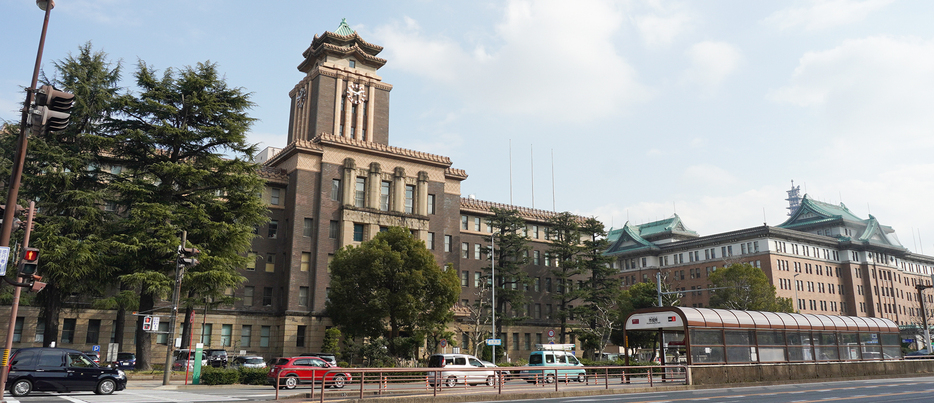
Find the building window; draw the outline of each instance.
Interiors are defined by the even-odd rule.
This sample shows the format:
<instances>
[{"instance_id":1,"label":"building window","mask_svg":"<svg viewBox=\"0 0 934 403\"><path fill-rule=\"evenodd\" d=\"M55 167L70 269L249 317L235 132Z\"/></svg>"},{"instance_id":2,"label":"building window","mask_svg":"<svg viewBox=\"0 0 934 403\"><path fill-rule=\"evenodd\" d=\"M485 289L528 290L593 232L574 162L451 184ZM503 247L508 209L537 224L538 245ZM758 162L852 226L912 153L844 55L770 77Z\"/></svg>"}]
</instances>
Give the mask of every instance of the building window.
<instances>
[{"instance_id":1,"label":"building window","mask_svg":"<svg viewBox=\"0 0 934 403\"><path fill-rule=\"evenodd\" d=\"M260 347L269 347L269 343L271 328L270 326L261 326L260 345Z\"/></svg>"},{"instance_id":2,"label":"building window","mask_svg":"<svg viewBox=\"0 0 934 403\"><path fill-rule=\"evenodd\" d=\"M536 292L540 292L541 288L541 279L540 277L536 277L534 280L534 291Z\"/></svg>"},{"instance_id":3,"label":"building window","mask_svg":"<svg viewBox=\"0 0 934 403\"><path fill-rule=\"evenodd\" d=\"M311 218L304 218L303 225L303 237L311 237L313 232L313 219Z\"/></svg>"},{"instance_id":4,"label":"building window","mask_svg":"<svg viewBox=\"0 0 934 403\"><path fill-rule=\"evenodd\" d=\"M430 250L434 250L434 238L435 234L432 232L428 232L426 242L426 248Z\"/></svg>"},{"instance_id":5,"label":"building window","mask_svg":"<svg viewBox=\"0 0 934 403\"><path fill-rule=\"evenodd\" d=\"M427 199L427 206L428 214L435 214L435 195L433 194L428 194Z\"/></svg>"},{"instance_id":6,"label":"building window","mask_svg":"<svg viewBox=\"0 0 934 403\"><path fill-rule=\"evenodd\" d=\"M461 286L464 287L468 287L469 271L462 271L461 274Z\"/></svg>"},{"instance_id":7,"label":"building window","mask_svg":"<svg viewBox=\"0 0 934 403\"><path fill-rule=\"evenodd\" d=\"M545 278L545 291L548 292L552 292L552 278Z\"/></svg>"},{"instance_id":8,"label":"building window","mask_svg":"<svg viewBox=\"0 0 934 403\"><path fill-rule=\"evenodd\" d=\"M245 286L244 289L243 298L242 303L243 301L243 306L253 306L254 302L253 297L254 299L254 295L255 287L253 286Z\"/></svg>"},{"instance_id":9,"label":"building window","mask_svg":"<svg viewBox=\"0 0 934 403\"><path fill-rule=\"evenodd\" d=\"M278 221L276 220L270 220L269 224L268 225L268 233L267 237L270 239L276 239L277 237L278 225Z\"/></svg>"},{"instance_id":10,"label":"building window","mask_svg":"<svg viewBox=\"0 0 934 403\"><path fill-rule=\"evenodd\" d=\"M263 306L271 306L272 304L272 295L273 291L272 287L264 287L263 292Z\"/></svg>"},{"instance_id":11,"label":"building window","mask_svg":"<svg viewBox=\"0 0 934 403\"><path fill-rule=\"evenodd\" d=\"M536 303L534 306L534 318L537 319L542 319L541 305L540 303Z\"/></svg>"},{"instance_id":12,"label":"building window","mask_svg":"<svg viewBox=\"0 0 934 403\"><path fill-rule=\"evenodd\" d=\"M388 181L382 181L380 189L380 211L388 211L390 202L390 187L391 183Z\"/></svg>"},{"instance_id":13,"label":"building window","mask_svg":"<svg viewBox=\"0 0 934 403\"><path fill-rule=\"evenodd\" d=\"M464 230L468 230L468 220L469 220L467 216L461 216L461 229Z\"/></svg>"},{"instance_id":14,"label":"building window","mask_svg":"<svg viewBox=\"0 0 934 403\"><path fill-rule=\"evenodd\" d=\"M538 239L539 237L539 228L537 225L533 225L532 228L532 232L533 238Z\"/></svg>"},{"instance_id":15,"label":"building window","mask_svg":"<svg viewBox=\"0 0 934 403\"><path fill-rule=\"evenodd\" d=\"M45 325L44 318L39 317L37 321L36 333L34 338L34 342L43 343L44 341L44 337Z\"/></svg>"},{"instance_id":16,"label":"building window","mask_svg":"<svg viewBox=\"0 0 934 403\"><path fill-rule=\"evenodd\" d=\"M303 347L305 346L305 342L306 326L302 325L298 325L300 326L297 326L296 341L296 347Z\"/></svg>"},{"instance_id":17,"label":"building window","mask_svg":"<svg viewBox=\"0 0 934 403\"><path fill-rule=\"evenodd\" d=\"M444 252L451 252L452 240L452 236L450 235L444 235Z\"/></svg>"},{"instance_id":18,"label":"building window","mask_svg":"<svg viewBox=\"0 0 934 403\"><path fill-rule=\"evenodd\" d=\"M365 196L366 182L366 178L362 177L356 177L355 190L354 206L360 208L365 207Z\"/></svg>"},{"instance_id":19,"label":"building window","mask_svg":"<svg viewBox=\"0 0 934 403\"><path fill-rule=\"evenodd\" d=\"M311 256L312 255L308 252L302 252L301 255L300 267L300 271L306 272L309 271Z\"/></svg>"},{"instance_id":20,"label":"building window","mask_svg":"<svg viewBox=\"0 0 934 403\"><path fill-rule=\"evenodd\" d=\"M299 290L299 300L298 302L300 306L308 306L308 301L309 287L300 287Z\"/></svg>"},{"instance_id":21,"label":"building window","mask_svg":"<svg viewBox=\"0 0 934 403\"><path fill-rule=\"evenodd\" d=\"M524 344L524 349L527 350L531 350L531 334L529 333L524 333L524 338L523 336Z\"/></svg>"},{"instance_id":22,"label":"building window","mask_svg":"<svg viewBox=\"0 0 934 403\"><path fill-rule=\"evenodd\" d=\"M274 272L275 264L275 254L273 253L268 253L266 254L266 258L265 271L268 272Z\"/></svg>"},{"instance_id":23,"label":"building window","mask_svg":"<svg viewBox=\"0 0 934 403\"><path fill-rule=\"evenodd\" d=\"M69 319L64 319L61 335L61 344L71 344L75 342L74 338L76 326L76 319L73 318Z\"/></svg>"},{"instance_id":24,"label":"building window","mask_svg":"<svg viewBox=\"0 0 934 403\"><path fill-rule=\"evenodd\" d=\"M364 237L364 228L363 224L359 224L355 223L353 226L353 241L358 242L362 242Z\"/></svg>"},{"instance_id":25,"label":"building window","mask_svg":"<svg viewBox=\"0 0 934 403\"><path fill-rule=\"evenodd\" d=\"M480 232L481 228L481 218L479 217L474 217L474 231L479 232Z\"/></svg>"},{"instance_id":26,"label":"building window","mask_svg":"<svg viewBox=\"0 0 934 403\"><path fill-rule=\"evenodd\" d=\"M479 260L481 259L481 244L474 244L474 259Z\"/></svg>"},{"instance_id":27,"label":"building window","mask_svg":"<svg viewBox=\"0 0 934 403\"><path fill-rule=\"evenodd\" d=\"M202 326L201 342L205 346L211 346L212 324L208 323L204 323Z\"/></svg>"},{"instance_id":28,"label":"building window","mask_svg":"<svg viewBox=\"0 0 934 403\"><path fill-rule=\"evenodd\" d=\"M272 188L271 191L270 200L270 204L276 206L280 205L280 197L281 189L276 188Z\"/></svg>"},{"instance_id":29,"label":"building window","mask_svg":"<svg viewBox=\"0 0 934 403\"><path fill-rule=\"evenodd\" d=\"M86 336L86 344L98 344L99 338L100 329L101 321L98 319L90 319L88 322L88 326Z\"/></svg>"},{"instance_id":30,"label":"building window","mask_svg":"<svg viewBox=\"0 0 934 403\"><path fill-rule=\"evenodd\" d=\"M162 344L164 345L168 343L169 326L169 322L160 322L159 324L158 333L156 339L157 344ZM63 342L64 344L64 339Z\"/></svg>"},{"instance_id":31,"label":"building window","mask_svg":"<svg viewBox=\"0 0 934 403\"><path fill-rule=\"evenodd\" d=\"M21 342L22 338L22 333L25 317L17 317L14 325L14 329L13 342L16 343Z\"/></svg>"},{"instance_id":32,"label":"building window","mask_svg":"<svg viewBox=\"0 0 934 403\"><path fill-rule=\"evenodd\" d=\"M329 238L332 239L337 239L339 235L339 222L332 219L329 223Z\"/></svg>"},{"instance_id":33,"label":"building window","mask_svg":"<svg viewBox=\"0 0 934 403\"><path fill-rule=\"evenodd\" d=\"M481 285L481 280L482 276L481 272L474 272L474 286L475 288L479 288Z\"/></svg>"},{"instance_id":34,"label":"building window","mask_svg":"<svg viewBox=\"0 0 934 403\"><path fill-rule=\"evenodd\" d=\"M540 251L536 250L534 251L533 252L533 264L535 265L539 265L540 263Z\"/></svg>"},{"instance_id":35,"label":"building window","mask_svg":"<svg viewBox=\"0 0 934 403\"><path fill-rule=\"evenodd\" d=\"M221 334L221 345L225 347L230 347L232 344L232 324L223 324ZM160 324L161 326L161 321Z\"/></svg>"},{"instance_id":36,"label":"building window","mask_svg":"<svg viewBox=\"0 0 934 403\"><path fill-rule=\"evenodd\" d=\"M405 212L410 214L414 213L414 208L415 186L413 185L405 185Z\"/></svg>"},{"instance_id":37,"label":"building window","mask_svg":"<svg viewBox=\"0 0 934 403\"><path fill-rule=\"evenodd\" d=\"M243 325L241 333L241 340L240 347L250 347L251 343L251 339L252 327L251 325Z\"/></svg>"},{"instance_id":38,"label":"building window","mask_svg":"<svg viewBox=\"0 0 934 403\"><path fill-rule=\"evenodd\" d=\"M351 68L355 68L355 61L353 60L349 60L349 65Z\"/></svg>"},{"instance_id":39,"label":"building window","mask_svg":"<svg viewBox=\"0 0 934 403\"><path fill-rule=\"evenodd\" d=\"M332 183L330 195L332 201L341 201L341 179L332 179Z\"/></svg>"},{"instance_id":40,"label":"building window","mask_svg":"<svg viewBox=\"0 0 934 403\"><path fill-rule=\"evenodd\" d=\"M461 253L461 258L466 259L470 258L469 257L469 243L464 242L463 244L462 242Z\"/></svg>"}]
</instances>

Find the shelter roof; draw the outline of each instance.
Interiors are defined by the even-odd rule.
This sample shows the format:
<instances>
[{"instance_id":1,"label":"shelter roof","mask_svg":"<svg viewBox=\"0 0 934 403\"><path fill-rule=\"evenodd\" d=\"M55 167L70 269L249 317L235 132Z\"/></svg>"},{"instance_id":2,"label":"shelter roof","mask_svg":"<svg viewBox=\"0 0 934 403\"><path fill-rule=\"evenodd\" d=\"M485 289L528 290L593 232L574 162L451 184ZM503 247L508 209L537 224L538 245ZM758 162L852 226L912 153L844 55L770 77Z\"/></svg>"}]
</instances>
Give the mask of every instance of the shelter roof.
<instances>
[{"instance_id":1,"label":"shelter roof","mask_svg":"<svg viewBox=\"0 0 934 403\"><path fill-rule=\"evenodd\" d=\"M893 321L882 318L805 314L773 312L731 310L684 307L663 307L638 310L628 316L624 325L627 330L661 328L668 330L682 330L688 328L762 329L785 330L852 332L898 332L899 328ZM655 316L669 319L672 315L677 315L679 319L675 320L666 319L652 322L647 320ZM633 323L634 318L637 323Z\"/></svg>"}]
</instances>

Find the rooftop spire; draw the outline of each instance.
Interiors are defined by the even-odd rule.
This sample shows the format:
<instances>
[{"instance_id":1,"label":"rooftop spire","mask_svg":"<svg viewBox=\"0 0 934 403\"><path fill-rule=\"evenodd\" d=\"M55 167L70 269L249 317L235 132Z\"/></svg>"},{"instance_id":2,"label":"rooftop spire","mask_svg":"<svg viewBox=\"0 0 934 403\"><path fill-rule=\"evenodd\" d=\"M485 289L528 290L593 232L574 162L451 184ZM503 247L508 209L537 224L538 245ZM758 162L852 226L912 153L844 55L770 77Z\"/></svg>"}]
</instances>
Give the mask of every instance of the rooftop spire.
<instances>
[{"instance_id":1,"label":"rooftop spire","mask_svg":"<svg viewBox=\"0 0 934 403\"><path fill-rule=\"evenodd\" d=\"M336 34L345 36L346 35L352 35L355 31L350 28L346 21L346 18L342 18L342 20L339 26L334 32Z\"/></svg>"}]
</instances>

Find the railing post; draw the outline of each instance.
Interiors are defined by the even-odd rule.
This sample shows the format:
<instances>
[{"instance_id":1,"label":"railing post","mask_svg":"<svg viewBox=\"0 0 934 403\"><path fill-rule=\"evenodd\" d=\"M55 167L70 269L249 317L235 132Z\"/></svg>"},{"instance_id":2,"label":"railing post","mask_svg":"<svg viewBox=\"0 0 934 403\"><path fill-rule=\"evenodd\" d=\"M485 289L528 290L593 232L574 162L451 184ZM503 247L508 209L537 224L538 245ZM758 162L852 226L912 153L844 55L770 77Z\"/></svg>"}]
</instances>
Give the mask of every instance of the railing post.
<instances>
[{"instance_id":1,"label":"railing post","mask_svg":"<svg viewBox=\"0 0 934 403\"><path fill-rule=\"evenodd\" d=\"M365 376L366 373L361 371L360 376L360 389L359 398L362 399L363 397L364 384Z\"/></svg>"},{"instance_id":2,"label":"railing post","mask_svg":"<svg viewBox=\"0 0 934 403\"><path fill-rule=\"evenodd\" d=\"M649 367L651 368L648 368L648 379L649 385L650 387L654 386L653 383L652 375L653 371L653 368Z\"/></svg>"}]
</instances>

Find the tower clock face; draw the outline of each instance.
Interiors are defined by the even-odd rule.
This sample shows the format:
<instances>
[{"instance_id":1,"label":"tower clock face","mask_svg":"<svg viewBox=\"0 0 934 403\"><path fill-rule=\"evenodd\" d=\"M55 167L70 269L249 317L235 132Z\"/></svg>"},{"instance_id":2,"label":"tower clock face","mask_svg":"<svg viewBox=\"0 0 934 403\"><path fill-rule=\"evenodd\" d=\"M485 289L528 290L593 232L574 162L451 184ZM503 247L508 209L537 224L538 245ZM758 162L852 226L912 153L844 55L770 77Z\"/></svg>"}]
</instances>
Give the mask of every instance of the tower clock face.
<instances>
[{"instance_id":1,"label":"tower clock face","mask_svg":"<svg viewBox=\"0 0 934 403\"><path fill-rule=\"evenodd\" d=\"M354 104L358 104L362 102L366 101L365 87L361 84L355 83L348 83L346 96L348 100Z\"/></svg>"},{"instance_id":2,"label":"tower clock face","mask_svg":"<svg viewBox=\"0 0 934 403\"><path fill-rule=\"evenodd\" d=\"M304 104L306 96L306 92L305 87L301 87L298 92L296 96L296 103L298 108L302 108Z\"/></svg>"}]
</instances>

